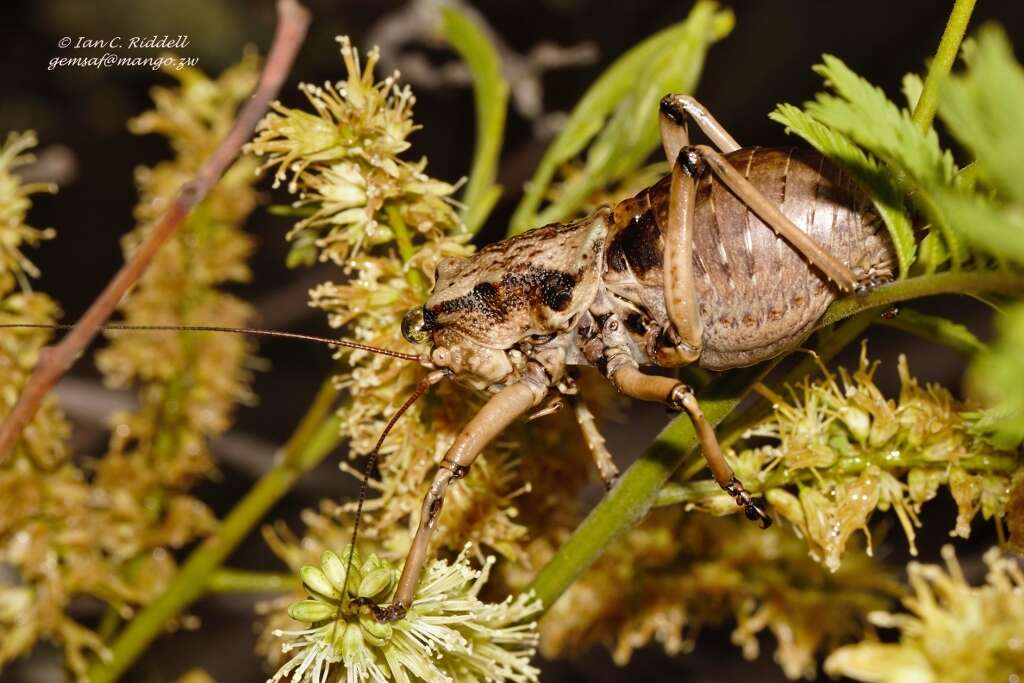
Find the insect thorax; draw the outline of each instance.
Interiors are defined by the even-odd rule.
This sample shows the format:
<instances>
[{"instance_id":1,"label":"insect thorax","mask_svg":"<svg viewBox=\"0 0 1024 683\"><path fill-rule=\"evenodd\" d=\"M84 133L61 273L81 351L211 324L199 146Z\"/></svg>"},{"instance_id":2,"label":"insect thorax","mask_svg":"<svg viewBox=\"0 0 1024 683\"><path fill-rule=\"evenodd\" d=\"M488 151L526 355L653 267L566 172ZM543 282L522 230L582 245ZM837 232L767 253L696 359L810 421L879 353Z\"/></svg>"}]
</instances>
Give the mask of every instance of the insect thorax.
<instances>
[{"instance_id":1,"label":"insect thorax","mask_svg":"<svg viewBox=\"0 0 1024 683\"><path fill-rule=\"evenodd\" d=\"M553 224L532 230L517 237L490 245L468 258L443 260L438 266L434 291L423 308L422 330L432 332L434 348L432 358L436 365L450 369L463 383L482 389L508 384L531 372L550 386L560 381L575 347L574 332L580 317L588 310L598 291L603 263L603 249L609 225L610 209L601 209L584 219L568 224Z\"/></svg>"}]
</instances>

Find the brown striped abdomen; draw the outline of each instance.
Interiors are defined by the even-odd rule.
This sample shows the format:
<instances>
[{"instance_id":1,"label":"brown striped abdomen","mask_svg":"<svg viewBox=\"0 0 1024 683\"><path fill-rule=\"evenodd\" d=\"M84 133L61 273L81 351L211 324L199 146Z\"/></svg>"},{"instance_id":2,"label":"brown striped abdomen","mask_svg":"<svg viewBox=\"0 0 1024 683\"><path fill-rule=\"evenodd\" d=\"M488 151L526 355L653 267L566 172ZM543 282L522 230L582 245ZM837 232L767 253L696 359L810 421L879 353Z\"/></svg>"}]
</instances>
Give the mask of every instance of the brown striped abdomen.
<instances>
[{"instance_id":1,"label":"brown striped abdomen","mask_svg":"<svg viewBox=\"0 0 1024 683\"><path fill-rule=\"evenodd\" d=\"M783 238L779 237L707 169L696 182L694 264L700 311L704 326L703 347L698 363L714 371L748 365L770 358L799 343L840 292ZM891 242L869 198L849 176L812 150L747 148L726 155L726 159L782 210L791 221L852 270L858 278L890 276L895 263ZM668 178L614 208L615 220L606 255L605 282L609 290L639 302L655 324L666 325L662 288L662 231L667 228Z\"/></svg>"}]
</instances>

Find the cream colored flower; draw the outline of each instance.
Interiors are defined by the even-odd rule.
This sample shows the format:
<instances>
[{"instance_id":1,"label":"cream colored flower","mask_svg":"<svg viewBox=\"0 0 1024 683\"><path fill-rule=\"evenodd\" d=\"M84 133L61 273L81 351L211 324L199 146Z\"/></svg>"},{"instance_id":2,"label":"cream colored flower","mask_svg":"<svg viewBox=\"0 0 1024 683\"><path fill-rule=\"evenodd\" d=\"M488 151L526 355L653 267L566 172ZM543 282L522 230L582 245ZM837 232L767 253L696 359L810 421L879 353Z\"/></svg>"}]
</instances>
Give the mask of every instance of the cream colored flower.
<instances>
[{"instance_id":1,"label":"cream colored flower","mask_svg":"<svg viewBox=\"0 0 1024 683\"><path fill-rule=\"evenodd\" d=\"M983 556L989 572L985 584L975 587L967 583L951 545L941 551L947 567L910 563L908 571L912 594L903 599L908 613L874 612L870 619L877 627L898 629L900 638L898 643L863 642L839 648L826 659L825 670L832 676L843 675L857 680L875 683L987 683L1019 680L1024 673L1024 572L1018 559L1001 555L997 548L991 549Z\"/></svg>"},{"instance_id":2,"label":"cream colored flower","mask_svg":"<svg viewBox=\"0 0 1024 683\"><path fill-rule=\"evenodd\" d=\"M427 566L407 616L393 623L378 623L365 607L356 608L348 602L355 597L386 602L397 584L398 568L372 554L363 561L357 552L353 553L351 578L347 581L350 546L340 554L324 551L319 567L305 566L300 573L310 598L292 604L288 612L293 619L307 624L308 628L278 631L274 634L287 639L282 649L291 656L269 681L325 683L341 667L348 682L411 681L465 683L484 681L523 683L537 680L538 670L529 663L537 644L536 623L528 620L540 612L540 603L524 594L497 604L483 603L478 597L494 560L489 557L480 570L470 568L467 548L452 564L436 559Z\"/></svg>"}]
</instances>

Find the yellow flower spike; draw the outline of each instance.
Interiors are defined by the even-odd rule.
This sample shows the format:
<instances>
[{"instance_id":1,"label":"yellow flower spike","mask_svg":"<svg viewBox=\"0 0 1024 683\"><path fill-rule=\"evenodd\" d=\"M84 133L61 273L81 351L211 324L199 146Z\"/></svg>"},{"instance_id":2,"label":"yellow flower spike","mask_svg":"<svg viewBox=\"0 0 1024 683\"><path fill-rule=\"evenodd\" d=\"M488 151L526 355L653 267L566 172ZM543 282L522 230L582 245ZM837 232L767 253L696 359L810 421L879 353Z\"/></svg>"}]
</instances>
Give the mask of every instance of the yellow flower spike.
<instances>
[{"instance_id":1,"label":"yellow flower spike","mask_svg":"<svg viewBox=\"0 0 1024 683\"><path fill-rule=\"evenodd\" d=\"M834 570L839 566L849 536L861 528L866 534L873 511L895 511L912 554L916 554L915 537L921 505L935 497L942 486L948 487L959 509L953 534L966 537L979 511L985 519L1002 517L1010 499L1011 479L1022 463L1019 452L1000 449L972 432L972 421L977 414L968 412L943 387L919 385L909 372L905 357L897 365L902 386L897 402L886 398L873 382L879 366L862 353L858 370L803 383L790 391L791 402L778 401L771 416L749 430L745 437L765 437L774 443L727 455L744 479L761 481L763 494L798 528L809 544L812 555ZM799 494L800 513L794 509L792 494ZM710 507L701 499L699 507Z\"/></svg>"}]
</instances>

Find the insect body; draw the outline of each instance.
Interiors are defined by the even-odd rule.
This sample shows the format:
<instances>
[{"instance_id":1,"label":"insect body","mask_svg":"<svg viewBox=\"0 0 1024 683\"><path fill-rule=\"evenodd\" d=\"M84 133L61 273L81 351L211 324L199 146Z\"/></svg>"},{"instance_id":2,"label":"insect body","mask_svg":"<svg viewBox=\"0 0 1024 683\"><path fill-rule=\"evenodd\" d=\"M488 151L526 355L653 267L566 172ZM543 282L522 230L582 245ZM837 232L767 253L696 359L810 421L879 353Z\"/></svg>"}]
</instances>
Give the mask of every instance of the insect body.
<instances>
[{"instance_id":1,"label":"insect body","mask_svg":"<svg viewBox=\"0 0 1024 683\"><path fill-rule=\"evenodd\" d=\"M779 355L804 340L831 302L844 291L862 291L893 276L894 250L868 197L848 176L817 153L808 150L741 148L699 103L686 96L667 96L662 102L662 140L673 172L640 194L571 224L546 226L484 248L470 258L445 260L438 267L434 290L424 306L408 312L402 330L409 341L432 345L424 364L464 384L494 394L465 427L442 462L424 502L419 526L392 605L375 609L379 620L400 619L409 605L449 483L462 477L485 444L511 422L538 407L551 393L571 391L568 366L588 364L599 368L623 393L634 398L664 402L689 413L713 476L753 520L771 521L734 476L690 388L675 379L641 372L642 365L676 367L694 362L713 371L745 366ZM689 144L686 120L693 119L720 150Z\"/></svg>"},{"instance_id":2,"label":"insect body","mask_svg":"<svg viewBox=\"0 0 1024 683\"><path fill-rule=\"evenodd\" d=\"M400 414L432 384L446 377L492 395L460 432L441 463L424 499L418 527L391 605L369 605L380 621L401 619L410 607L449 484L463 477L486 444L522 415L551 412L551 399L574 390L567 370L574 365L595 365L624 395L667 404L690 414L702 451L715 478L750 518L766 526L771 520L735 477L690 387L673 378L642 372L641 366L677 367L693 363L715 371L744 366L779 355L804 340L831 302L844 292L862 292L892 277L895 252L867 195L844 173L813 151L741 148L701 105L687 96L669 95L661 101L662 140L672 173L633 197L572 223L549 225L481 249L471 257L440 262L430 299L404 316L402 333L410 342L430 347L420 355L372 347L358 342L260 330L236 330L213 326L183 328L201 331L229 331L293 337L371 351L421 363L430 372L389 423L377 447ZM609 485L618 472L607 453L591 444L599 470ZM692 119L718 148L690 145L686 126ZM582 430L594 442L592 415L578 409ZM178 329L158 326L113 325L112 329Z\"/></svg>"}]
</instances>

